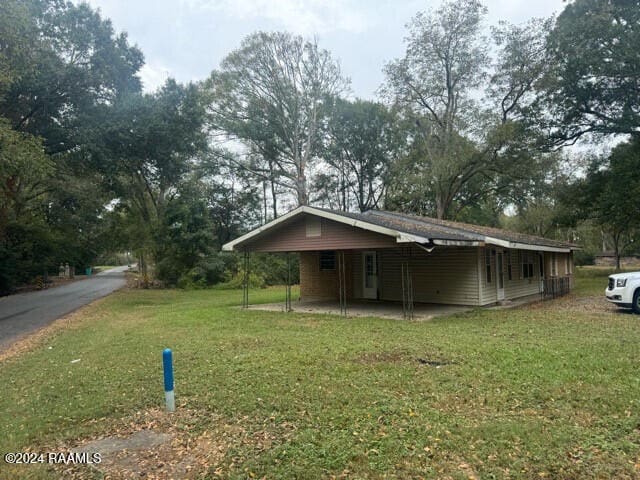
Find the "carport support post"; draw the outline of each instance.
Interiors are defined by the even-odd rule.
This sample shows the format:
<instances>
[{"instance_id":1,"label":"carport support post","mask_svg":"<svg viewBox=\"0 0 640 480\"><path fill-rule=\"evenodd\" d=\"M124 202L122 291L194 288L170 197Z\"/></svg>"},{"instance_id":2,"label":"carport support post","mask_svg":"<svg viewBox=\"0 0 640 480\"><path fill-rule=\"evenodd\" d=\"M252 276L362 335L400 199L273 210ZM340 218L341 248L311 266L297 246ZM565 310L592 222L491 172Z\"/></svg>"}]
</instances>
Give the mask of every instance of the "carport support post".
<instances>
[{"instance_id":1,"label":"carport support post","mask_svg":"<svg viewBox=\"0 0 640 480\"><path fill-rule=\"evenodd\" d=\"M285 307L285 311L288 312L292 311L291 304L291 261L290 254L288 251L286 254L287 271L286 280L286 290Z\"/></svg>"},{"instance_id":2,"label":"carport support post","mask_svg":"<svg viewBox=\"0 0 640 480\"><path fill-rule=\"evenodd\" d=\"M250 263L249 252L245 251L243 258L243 293L242 308L248 308L249 302L249 277L250 271L249 273Z\"/></svg>"},{"instance_id":3,"label":"carport support post","mask_svg":"<svg viewBox=\"0 0 640 480\"><path fill-rule=\"evenodd\" d=\"M401 264L401 278L402 288L403 310L403 317L406 319L413 319L413 312L414 308L413 299L413 290L412 279L409 261L403 260Z\"/></svg>"},{"instance_id":4,"label":"carport support post","mask_svg":"<svg viewBox=\"0 0 640 480\"><path fill-rule=\"evenodd\" d=\"M347 316L347 302L346 279L346 273L345 256L344 251L337 252L338 270L339 295L340 305L340 312L342 316Z\"/></svg>"}]
</instances>

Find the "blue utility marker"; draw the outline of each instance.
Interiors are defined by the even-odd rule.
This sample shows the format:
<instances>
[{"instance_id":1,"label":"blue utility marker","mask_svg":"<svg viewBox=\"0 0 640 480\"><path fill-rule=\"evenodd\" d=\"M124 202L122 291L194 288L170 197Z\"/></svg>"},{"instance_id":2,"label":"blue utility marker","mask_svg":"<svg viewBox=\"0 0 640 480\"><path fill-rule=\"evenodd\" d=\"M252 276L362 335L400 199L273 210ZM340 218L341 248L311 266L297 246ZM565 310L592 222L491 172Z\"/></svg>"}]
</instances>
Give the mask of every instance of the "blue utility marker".
<instances>
[{"instance_id":1,"label":"blue utility marker","mask_svg":"<svg viewBox=\"0 0 640 480\"><path fill-rule=\"evenodd\" d=\"M172 354L171 349L167 348L163 350L163 359L164 381L165 397L166 407L169 412L175 411L175 404L174 381L173 373Z\"/></svg>"}]
</instances>

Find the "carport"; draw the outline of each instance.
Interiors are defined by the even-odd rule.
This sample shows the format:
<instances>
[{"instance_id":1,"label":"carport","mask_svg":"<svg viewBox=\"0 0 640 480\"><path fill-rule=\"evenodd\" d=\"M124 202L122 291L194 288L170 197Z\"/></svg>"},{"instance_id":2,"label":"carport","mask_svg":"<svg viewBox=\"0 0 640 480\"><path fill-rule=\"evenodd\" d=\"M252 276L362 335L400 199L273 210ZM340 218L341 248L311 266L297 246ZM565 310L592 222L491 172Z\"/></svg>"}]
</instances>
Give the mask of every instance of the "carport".
<instances>
[{"instance_id":1,"label":"carport","mask_svg":"<svg viewBox=\"0 0 640 480\"><path fill-rule=\"evenodd\" d=\"M286 255L299 254L300 282L300 297L295 303L291 297L291 269L283 309L306 308L353 315L375 311L377 317L383 314L413 318L418 307L424 316L432 316L425 309L436 311L452 306L465 307L492 305L543 295L548 291L558 295L566 294L573 285L573 251L577 246L568 243L499 229L392 212L373 210L362 213L341 212L303 206L224 245L223 250L240 252L244 258L243 307L249 308L248 281L251 269L251 253L258 252Z\"/></svg>"}]
</instances>

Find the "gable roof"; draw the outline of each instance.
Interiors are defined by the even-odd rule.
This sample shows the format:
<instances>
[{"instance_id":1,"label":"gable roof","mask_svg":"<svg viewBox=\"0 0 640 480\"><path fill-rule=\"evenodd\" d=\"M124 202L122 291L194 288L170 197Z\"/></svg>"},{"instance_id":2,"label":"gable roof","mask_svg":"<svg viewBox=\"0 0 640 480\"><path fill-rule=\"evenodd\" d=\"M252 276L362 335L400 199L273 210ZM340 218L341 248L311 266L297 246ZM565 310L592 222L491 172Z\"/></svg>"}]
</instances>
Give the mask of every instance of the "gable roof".
<instances>
[{"instance_id":1,"label":"gable roof","mask_svg":"<svg viewBox=\"0 0 640 480\"><path fill-rule=\"evenodd\" d=\"M299 215L308 214L382 234L395 237L397 243L415 243L430 247L435 245L464 246L482 246L486 244L518 249L558 252L568 252L578 248L575 244L494 228L458 222L439 220L433 218L378 210L372 210L360 213L338 211L305 206L301 206L274 220L222 246L225 251L237 250L245 242L265 234L273 228L286 223Z\"/></svg>"}]
</instances>

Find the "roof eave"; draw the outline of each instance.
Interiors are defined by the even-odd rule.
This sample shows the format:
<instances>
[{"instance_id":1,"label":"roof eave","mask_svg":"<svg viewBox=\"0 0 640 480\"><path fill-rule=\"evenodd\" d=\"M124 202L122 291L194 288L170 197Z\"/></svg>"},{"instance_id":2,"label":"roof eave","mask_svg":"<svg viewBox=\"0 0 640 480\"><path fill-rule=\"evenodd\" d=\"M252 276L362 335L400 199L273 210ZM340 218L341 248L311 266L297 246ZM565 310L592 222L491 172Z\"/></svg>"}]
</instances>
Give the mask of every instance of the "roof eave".
<instances>
[{"instance_id":1,"label":"roof eave","mask_svg":"<svg viewBox=\"0 0 640 480\"><path fill-rule=\"evenodd\" d=\"M222 251L234 251L238 246L281 223L303 213L307 213L348 225L395 238L397 243L430 243L430 239L428 238L377 225L360 220L307 206L301 206L274 220L232 241L227 243L222 246Z\"/></svg>"},{"instance_id":2,"label":"roof eave","mask_svg":"<svg viewBox=\"0 0 640 480\"><path fill-rule=\"evenodd\" d=\"M558 247L543 245L537 245L525 243L517 242L512 242L491 237L486 237L485 240L486 243L506 248L515 249L529 250L534 251L543 251L561 253L567 253L571 252L575 248L563 247Z\"/></svg>"}]
</instances>

